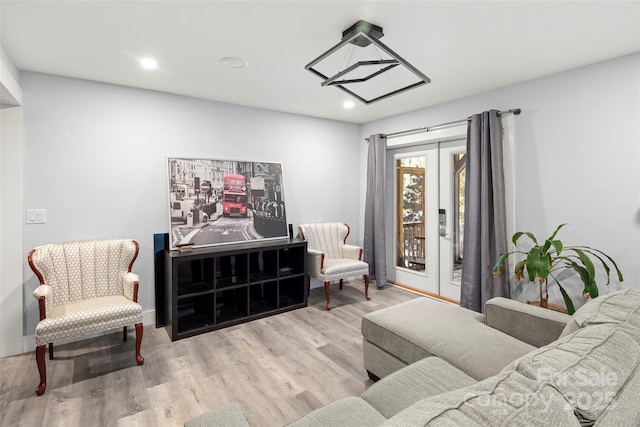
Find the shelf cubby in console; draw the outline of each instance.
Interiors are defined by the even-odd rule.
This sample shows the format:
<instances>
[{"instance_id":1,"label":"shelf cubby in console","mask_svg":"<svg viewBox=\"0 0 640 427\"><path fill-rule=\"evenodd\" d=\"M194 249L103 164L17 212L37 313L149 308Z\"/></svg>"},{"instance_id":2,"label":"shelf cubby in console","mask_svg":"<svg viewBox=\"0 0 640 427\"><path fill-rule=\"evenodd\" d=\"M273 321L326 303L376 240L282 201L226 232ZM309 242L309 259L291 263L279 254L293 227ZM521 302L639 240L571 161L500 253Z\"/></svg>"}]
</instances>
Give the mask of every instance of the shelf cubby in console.
<instances>
[{"instance_id":1,"label":"shelf cubby in console","mask_svg":"<svg viewBox=\"0 0 640 427\"><path fill-rule=\"evenodd\" d=\"M213 292L214 288L213 265L213 260L205 259L193 259L188 262L180 263L176 266L177 270L177 275L178 297L187 296L191 296L195 294L203 294Z\"/></svg>"},{"instance_id":2,"label":"shelf cubby in console","mask_svg":"<svg viewBox=\"0 0 640 427\"><path fill-rule=\"evenodd\" d=\"M172 341L228 326L307 306L307 288L306 241L284 239L247 242L194 249L182 252L165 250L164 259L165 287L165 301L164 314L166 326Z\"/></svg>"},{"instance_id":3,"label":"shelf cubby in console","mask_svg":"<svg viewBox=\"0 0 640 427\"><path fill-rule=\"evenodd\" d=\"M214 324L214 313L213 306L214 294L204 294L204 295L184 297L180 298L177 305L177 318L178 334L189 331L206 328Z\"/></svg>"},{"instance_id":4,"label":"shelf cubby in console","mask_svg":"<svg viewBox=\"0 0 640 427\"><path fill-rule=\"evenodd\" d=\"M246 285L248 280L247 263L247 253L242 254L231 254L227 256L220 256L215 258L216 266L216 288L219 289L232 286L241 285Z\"/></svg>"},{"instance_id":5,"label":"shelf cubby in console","mask_svg":"<svg viewBox=\"0 0 640 427\"><path fill-rule=\"evenodd\" d=\"M301 251L290 250L290 248L281 248L279 251L279 260L278 267L279 265L278 277L282 278L295 275L305 274L306 257L306 253L301 253Z\"/></svg>"},{"instance_id":6,"label":"shelf cubby in console","mask_svg":"<svg viewBox=\"0 0 640 427\"><path fill-rule=\"evenodd\" d=\"M250 315L254 315L276 311L278 308L277 300L278 290L278 282L274 280L262 283L254 284L249 287L249 297L250 305L249 307Z\"/></svg>"},{"instance_id":7,"label":"shelf cubby in console","mask_svg":"<svg viewBox=\"0 0 640 427\"><path fill-rule=\"evenodd\" d=\"M302 304L306 304L307 291L305 286L300 287L299 284L300 279L297 277L292 277L290 278L279 280L279 308L282 308L294 305ZM304 280L303 275L299 276Z\"/></svg>"},{"instance_id":8,"label":"shelf cubby in console","mask_svg":"<svg viewBox=\"0 0 640 427\"><path fill-rule=\"evenodd\" d=\"M217 291L216 294L215 310L216 312L215 323L219 325L248 317L248 309L247 286L241 286Z\"/></svg>"}]
</instances>

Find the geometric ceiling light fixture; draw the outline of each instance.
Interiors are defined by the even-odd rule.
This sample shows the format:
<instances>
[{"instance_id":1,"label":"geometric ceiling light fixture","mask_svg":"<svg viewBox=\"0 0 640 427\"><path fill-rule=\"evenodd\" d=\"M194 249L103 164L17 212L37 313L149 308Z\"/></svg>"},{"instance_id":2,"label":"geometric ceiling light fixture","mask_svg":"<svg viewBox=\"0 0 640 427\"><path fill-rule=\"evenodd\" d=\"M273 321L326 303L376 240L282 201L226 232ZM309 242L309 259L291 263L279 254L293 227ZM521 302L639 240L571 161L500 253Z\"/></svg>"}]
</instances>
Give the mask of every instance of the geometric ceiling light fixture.
<instances>
[{"instance_id":1,"label":"geometric ceiling light fixture","mask_svg":"<svg viewBox=\"0 0 640 427\"><path fill-rule=\"evenodd\" d=\"M323 79L321 86L334 86L348 93L366 104L370 104L428 83L430 79L379 40L384 35L381 27L360 20L344 31L340 42L305 66L306 69Z\"/></svg>"}]
</instances>

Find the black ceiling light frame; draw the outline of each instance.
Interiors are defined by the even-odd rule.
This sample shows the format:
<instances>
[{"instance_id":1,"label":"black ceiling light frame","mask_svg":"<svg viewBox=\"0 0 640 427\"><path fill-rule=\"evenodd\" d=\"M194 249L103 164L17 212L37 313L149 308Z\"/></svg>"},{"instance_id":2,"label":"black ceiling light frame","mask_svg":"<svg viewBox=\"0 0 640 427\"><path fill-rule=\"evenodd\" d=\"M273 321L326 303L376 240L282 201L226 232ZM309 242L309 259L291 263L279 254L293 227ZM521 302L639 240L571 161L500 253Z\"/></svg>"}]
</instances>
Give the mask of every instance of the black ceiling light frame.
<instances>
[{"instance_id":1,"label":"black ceiling light frame","mask_svg":"<svg viewBox=\"0 0 640 427\"><path fill-rule=\"evenodd\" d=\"M384 36L382 28L364 21L360 20L344 31L340 42L305 66L306 69L324 80L320 86L334 86L350 94L366 104L370 104L431 82L429 78L380 41L379 39ZM391 59L376 59L357 62L331 76L327 76L317 68L318 64L348 44L360 47L365 47L372 44L388 55ZM414 75L418 80L400 88L395 88L381 95L370 97L356 93L359 83L364 83L399 66L403 67ZM367 66L380 66L376 71L361 76L357 78L347 78L348 75L361 70Z\"/></svg>"}]
</instances>

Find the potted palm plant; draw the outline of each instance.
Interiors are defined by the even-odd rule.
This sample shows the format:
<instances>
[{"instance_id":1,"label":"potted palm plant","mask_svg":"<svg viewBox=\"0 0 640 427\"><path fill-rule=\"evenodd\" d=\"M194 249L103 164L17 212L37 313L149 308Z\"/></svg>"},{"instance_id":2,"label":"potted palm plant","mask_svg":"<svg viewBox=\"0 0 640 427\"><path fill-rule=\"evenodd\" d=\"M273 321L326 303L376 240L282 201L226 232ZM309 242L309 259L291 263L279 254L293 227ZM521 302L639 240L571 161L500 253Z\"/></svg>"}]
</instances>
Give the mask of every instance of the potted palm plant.
<instances>
[{"instance_id":1,"label":"potted palm plant","mask_svg":"<svg viewBox=\"0 0 640 427\"><path fill-rule=\"evenodd\" d=\"M568 314L572 314L576 311L573 302L558 278L558 272L568 269L575 271L578 275L584 287L582 294L585 299L597 297L599 292L596 280L596 265L601 265L606 275L606 286L610 283L611 264L615 270L619 281L623 281L623 276L614 260L602 251L585 246L564 246L561 240L556 239L556 235L565 224L561 224L543 244L539 244L535 236L529 232L518 232L513 235L512 241L515 246L522 235L526 235L535 245L527 252L518 250L501 254L493 269L494 276L500 275L503 264L510 255L517 254L522 254L525 258L517 263L514 270L517 281L524 280L526 270L529 281L533 283L538 282L540 293L539 306L548 308L548 278L551 277L557 284L563 297Z\"/></svg>"}]
</instances>

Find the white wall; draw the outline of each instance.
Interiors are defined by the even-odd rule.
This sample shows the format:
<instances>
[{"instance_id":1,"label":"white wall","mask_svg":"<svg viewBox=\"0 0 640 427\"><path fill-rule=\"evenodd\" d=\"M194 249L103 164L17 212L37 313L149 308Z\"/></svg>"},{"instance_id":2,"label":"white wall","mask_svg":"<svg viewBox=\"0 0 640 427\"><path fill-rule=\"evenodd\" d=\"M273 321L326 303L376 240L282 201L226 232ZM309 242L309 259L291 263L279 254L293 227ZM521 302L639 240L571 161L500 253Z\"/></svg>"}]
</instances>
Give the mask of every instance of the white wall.
<instances>
[{"instance_id":1,"label":"white wall","mask_svg":"<svg viewBox=\"0 0 640 427\"><path fill-rule=\"evenodd\" d=\"M22 212L23 182L23 142L22 97L22 93L18 80L18 74L13 63L0 45L0 90L2 98L0 108L0 281L0 357L18 353L22 351L23 319L23 277L21 263L24 255L22 230L23 216Z\"/></svg>"},{"instance_id":2,"label":"white wall","mask_svg":"<svg viewBox=\"0 0 640 427\"><path fill-rule=\"evenodd\" d=\"M569 222L558 237L567 244L591 246L605 251L617 261L625 276L624 286L640 288L640 273L638 267L640 250L640 54L635 54L529 81L437 106L362 125L360 136L361 168L365 165L367 147L362 138L375 133L389 133L458 120L488 109L504 110L519 107L523 113L515 118L515 172L516 208L515 229L530 231L545 240L560 223ZM523 291L535 293L534 285L516 286L516 298L523 298ZM363 176L360 191L366 189ZM554 299L561 302L560 295L556 292Z\"/></svg>"},{"instance_id":3,"label":"white wall","mask_svg":"<svg viewBox=\"0 0 640 427\"><path fill-rule=\"evenodd\" d=\"M307 221L342 220L354 226L357 237L362 217L357 209L360 174L357 160L359 153L357 125L214 102L156 92L23 71L21 81L24 93L25 158L24 208L43 208L47 210L47 224L24 226L24 246L26 251L37 245L68 240L114 236L135 238L140 244L141 253L133 268L141 278L140 301L145 311L154 309L153 234L167 232L169 227L166 156L177 156L279 162L283 164L284 188L288 222L295 225ZM26 334L32 334L38 319L36 302L30 295L39 283L24 260Z\"/></svg>"},{"instance_id":4,"label":"white wall","mask_svg":"<svg viewBox=\"0 0 640 427\"><path fill-rule=\"evenodd\" d=\"M22 108L18 107L0 108L0 234L3 238L0 242L0 357L20 353L22 348L23 320L23 295L22 291L23 277L21 266L24 256L22 226L24 217L22 207L23 184L22 175L23 167L22 122Z\"/></svg>"},{"instance_id":5,"label":"white wall","mask_svg":"<svg viewBox=\"0 0 640 427\"><path fill-rule=\"evenodd\" d=\"M365 186L366 136L454 121L487 109L522 108L523 113L516 118L516 229L525 229L544 236L561 222L571 223L560 236L567 244L586 244L604 250L617 260L625 275L625 286L640 287L637 264L640 252L640 53L465 98L457 101L360 126L111 85L28 72L19 74L24 97L24 208L47 208L47 225L23 225L25 252L36 245L63 240L123 235L138 240L142 250L134 269L141 277L140 301L146 311L154 309L153 286L152 235L168 229L165 156L186 156L283 162L288 221L296 225L304 221L343 220L354 226L350 240L361 245ZM38 284L23 258L25 335L32 334L37 320L37 307L30 293Z\"/></svg>"},{"instance_id":6,"label":"white wall","mask_svg":"<svg viewBox=\"0 0 640 427\"><path fill-rule=\"evenodd\" d=\"M0 45L0 62L3 66L7 73L11 75L11 78L17 82L19 82L19 72L15 66L13 62L2 45Z\"/></svg>"}]
</instances>

